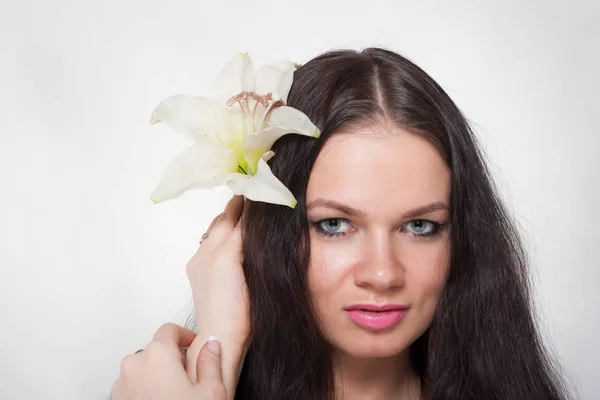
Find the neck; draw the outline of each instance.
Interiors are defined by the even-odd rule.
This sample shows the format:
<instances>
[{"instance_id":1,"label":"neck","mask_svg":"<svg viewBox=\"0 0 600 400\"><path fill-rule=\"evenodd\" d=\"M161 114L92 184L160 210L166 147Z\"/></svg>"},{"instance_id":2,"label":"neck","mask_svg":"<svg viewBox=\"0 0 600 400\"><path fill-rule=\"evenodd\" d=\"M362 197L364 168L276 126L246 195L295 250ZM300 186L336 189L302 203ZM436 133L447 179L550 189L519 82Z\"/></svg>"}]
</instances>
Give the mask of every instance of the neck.
<instances>
[{"instance_id":1,"label":"neck","mask_svg":"<svg viewBox=\"0 0 600 400\"><path fill-rule=\"evenodd\" d=\"M367 400L380 400L384 399L405 400L419 400L420 386L419 378L412 367L409 357L409 349L396 356L387 358L358 358L345 354L335 354L334 359L334 372L336 400L352 400L356 399Z\"/></svg>"}]
</instances>

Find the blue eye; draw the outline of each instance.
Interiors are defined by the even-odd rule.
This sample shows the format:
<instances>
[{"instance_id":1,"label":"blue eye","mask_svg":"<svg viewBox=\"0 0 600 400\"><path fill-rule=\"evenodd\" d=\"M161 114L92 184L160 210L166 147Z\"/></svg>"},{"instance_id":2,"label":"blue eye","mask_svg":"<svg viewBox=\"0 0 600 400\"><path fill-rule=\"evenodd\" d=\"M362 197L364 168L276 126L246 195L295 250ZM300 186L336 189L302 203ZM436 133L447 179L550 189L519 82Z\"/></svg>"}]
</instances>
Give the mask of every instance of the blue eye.
<instances>
[{"instance_id":1,"label":"blue eye","mask_svg":"<svg viewBox=\"0 0 600 400\"><path fill-rule=\"evenodd\" d=\"M427 220L415 220L409 222L406 226L413 235L426 237L433 236L439 232L441 225L439 223Z\"/></svg>"},{"instance_id":2,"label":"blue eye","mask_svg":"<svg viewBox=\"0 0 600 400\"><path fill-rule=\"evenodd\" d=\"M335 236L344 235L345 225L348 221L344 219L340 218L333 218L329 219L325 219L314 223L318 232L324 235L329 236Z\"/></svg>"},{"instance_id":3,"label":"blue eye","mask_svg":"<svg viewBox=\"0 0 600 400\"><path fill-rule=\"evenodd\" d=\"M343 236L352 232L347 232L350 228L348 227L349 221L343 218L329 218L318 221L311 221L311 223L319 234L328 237L332 237ZM432 237L438 234L444 225L430 220L414 220L405 224L401 229L402 231L407 230L411 236L426 238Z\"/></svg>"}]
</instances>

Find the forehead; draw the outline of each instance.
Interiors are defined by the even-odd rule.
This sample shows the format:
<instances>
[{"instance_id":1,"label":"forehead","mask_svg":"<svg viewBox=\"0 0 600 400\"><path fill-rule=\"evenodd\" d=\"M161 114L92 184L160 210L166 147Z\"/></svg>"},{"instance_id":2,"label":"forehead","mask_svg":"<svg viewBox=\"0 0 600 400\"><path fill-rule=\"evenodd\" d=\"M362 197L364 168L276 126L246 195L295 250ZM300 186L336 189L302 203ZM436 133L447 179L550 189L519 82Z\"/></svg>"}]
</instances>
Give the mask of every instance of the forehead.
<instances>
[{"instance_id":1,"label":"forehead","mask_svg":"<svg viewBox=\"0 0 600 400\"><path fill-rule=\"evenodd\" d=\"M421 206L436 201L449 202L450 192L450 171L436 148L424 137L396 128L391 132L386 128L371 127L355 129L337 133L328 140L318 157L310 175L307 191L307 203L319 198L342 202L350 206L373 212L387 210L400 212L404 209Z\"/></svg>"}]
</instances>

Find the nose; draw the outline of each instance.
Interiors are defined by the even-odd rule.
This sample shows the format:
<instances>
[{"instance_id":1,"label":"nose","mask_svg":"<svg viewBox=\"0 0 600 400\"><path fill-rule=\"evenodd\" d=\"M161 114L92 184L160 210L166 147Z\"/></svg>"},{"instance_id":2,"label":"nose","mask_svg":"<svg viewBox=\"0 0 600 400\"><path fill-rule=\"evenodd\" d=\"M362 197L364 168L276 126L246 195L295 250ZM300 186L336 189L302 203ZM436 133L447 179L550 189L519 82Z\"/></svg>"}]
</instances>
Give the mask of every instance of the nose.
<instances>
[{"instance_id":1,"label":"nose","mask_svg":"<svg viewBox=\"0 0 600 400\"><path fill-rule=\"evenodd\" d=\"M401 287L404 283L405 272L397 249L394 244L392 239L388 234L380 233L371 237L364 245L360 261L355 265L354 272L354 280L356 285L378 291L385 291L392 288Z\"/></svg>"}]
</instances>

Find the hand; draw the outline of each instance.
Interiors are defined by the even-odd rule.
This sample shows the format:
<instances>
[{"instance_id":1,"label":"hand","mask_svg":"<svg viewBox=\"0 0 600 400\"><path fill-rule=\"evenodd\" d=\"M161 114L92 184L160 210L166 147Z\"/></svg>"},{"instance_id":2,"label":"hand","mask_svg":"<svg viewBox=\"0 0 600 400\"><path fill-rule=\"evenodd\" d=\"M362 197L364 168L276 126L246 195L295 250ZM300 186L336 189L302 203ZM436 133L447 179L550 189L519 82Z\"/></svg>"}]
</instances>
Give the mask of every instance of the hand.
<instances>
[{"instance_id":1,"label":"hand","mask_svg":"<svg viewBox=\"0 0 600 400\"><path fill-rule=\"evenodd\" d=\"M217 335L222 345L223 380L228 394L228 399L233 399L248 345L250 333L248 291L242 267L242 246L240 220L244 206L244 196L234 196L227 205L224 212L214 220L208 230L209 235L189 262L186 270L192 289L196 317L197 337L188 350L187 370L191 380L195 382L196 356L209 335Z\"/></svg>"},{"instance_id":2,"label":"hand","mask_svg":"<svg viewBox=\"0 0 600 400\"><path fill-rule=\"evenodd\" d=\"M184 368L179 347L188 347L196 336L193 331L171 323L167 323L159 328L151 341L143 351L133 355L128 355L122 360L120 376L112 387L111 400L226 400L226 388L222 382L220 346L218 341L212 341L205 344L200 351L197 361L197 374L198 378L196 383L191 382Z\"/></svg>"}]
</instances>

